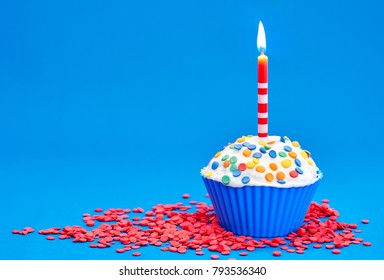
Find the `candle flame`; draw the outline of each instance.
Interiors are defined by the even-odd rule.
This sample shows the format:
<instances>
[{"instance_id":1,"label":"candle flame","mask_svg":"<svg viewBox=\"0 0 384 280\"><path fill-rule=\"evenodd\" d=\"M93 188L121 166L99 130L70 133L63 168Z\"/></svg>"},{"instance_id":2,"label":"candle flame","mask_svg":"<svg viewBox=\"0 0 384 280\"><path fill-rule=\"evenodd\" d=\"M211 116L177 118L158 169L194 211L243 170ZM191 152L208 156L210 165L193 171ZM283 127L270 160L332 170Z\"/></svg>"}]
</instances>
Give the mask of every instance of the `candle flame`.
<instances>
[{"instance_id":1,"label":"candle flame","mask_svg":"<svg viewBox=\"0 0 384 280\"><path fill-rule=\"evenodd\" d=\"M261 21L260 20L258 28L257 43L257 47L260 53L261 52L265 52L266 50L266 37L264 27Z\"/></svg>"}]
</instances>

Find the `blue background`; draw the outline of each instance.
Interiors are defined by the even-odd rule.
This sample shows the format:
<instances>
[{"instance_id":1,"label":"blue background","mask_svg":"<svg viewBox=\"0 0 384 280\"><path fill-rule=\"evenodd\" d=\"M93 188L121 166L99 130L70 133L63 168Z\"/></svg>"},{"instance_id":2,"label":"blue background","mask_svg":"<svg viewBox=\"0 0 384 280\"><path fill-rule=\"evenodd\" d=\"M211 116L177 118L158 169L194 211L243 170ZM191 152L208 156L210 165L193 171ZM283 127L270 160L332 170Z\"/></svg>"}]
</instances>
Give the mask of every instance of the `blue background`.
<instances>
[{"instance_id":1,"label":"blue background","mask_svg":"<svg viewBox=\"0 0 384 280\"><path fill-rule=\"evenodd\" d=\"M258 54L255 46L258 22L262 20L266 30L269 61L269 89L270 135L285 135L298 140L304 148L308 148L325 175L313 200L330 199L331 205L341 212L340 221L355 223L366 217L372 223L362 226L361 237L373 243L372 247L354 246L343 249L341 255L332 255L329 250L309 250L305 255L283 254L283 259L382 259L384 249L383 170L383 130L382 119L384 46L382 4L378 1L254 1L0 1L0 182L1 186L0 259L131 259L131 253L116 254L113 248L101 250L89 249L87 244L72 244L71 240L48 242L42 235L14 236L9 231L29 226L37 229L83 223L81 214L92 211L96 207L143 207L147 209L158 203L173 203L181 200L181 194L190 193L193 200L205 200L205 188L198 172L219 149L239 136L256 133L256 58ZM163 253L157 247L140 249L144 258L163 259L196 259L193 251L184 255ZM251 253L248 258L269 259L273 250L266 249Z\"/></svg>"}]
</instances>

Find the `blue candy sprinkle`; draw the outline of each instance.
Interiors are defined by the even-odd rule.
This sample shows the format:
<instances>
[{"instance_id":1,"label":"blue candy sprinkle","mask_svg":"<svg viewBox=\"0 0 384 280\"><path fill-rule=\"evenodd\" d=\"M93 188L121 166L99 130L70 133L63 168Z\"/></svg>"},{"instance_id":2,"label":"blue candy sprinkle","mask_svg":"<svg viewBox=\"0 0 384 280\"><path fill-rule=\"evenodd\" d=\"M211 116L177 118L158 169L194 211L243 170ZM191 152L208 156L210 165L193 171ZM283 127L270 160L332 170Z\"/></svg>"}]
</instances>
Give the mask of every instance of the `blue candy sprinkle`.
<instances>
[{"instance_id":1,"label":"blue candy sprinkle","mask_svg":"<svg viewBox=\"0 0 384 280\"><path fill-rule=\"evenodd\" d=\"M296 158L295 160L295 164L299 167L301 167L301 161L300 160Z\"/></svg>"},{"instance_id":2,"label":"blue candy sprinkle","mask_svg":"<svg viewBox=\"0 0 384 280\"><path fill-rule=\"evenodd\" d=\"M233 171L232 175L235 177L236 177L240 176L241 172L241 171L237 169Z\"/></svg>"},{"instance_id":3,"label":"blue candy sprinkle","mask_svg":"<svg viewBox=\"0 0 384 280\"><path fill-rule=\"evenodd\" d=\"M241 150L242 146L241 144L235 144L234 147L235 149L240 150Z\"/></svg>"},{"instance_id":4,"label":"blue candy sprinkle","mask_svg":"<svg viewBox=\"0 0 384 280\"><path fill-rule=\"evenodd\" d=\"M266 152L266 150L262 147L260 147L259 151L260 149L260 152L265 154Z\"/></svg>"},{"instance_id":5,"label":"blue candy sprinkle","mask_svg":"<svg viewBox=\"0 0 384 280\"><path fill-rule=\"evenodd\" d=\"M292 148L289 146L284 146L284 150L288 152L292 151Z\"/></svg>"},{"instance_id":6,"label":"blue candy sprinkle","mask_svg":"<svg viewBox=\"0 0 384 280\"><path fill-rule=\"evenodd\" d=\"M253 152L253 157L256 158L261 158L262 156L263 155L259 152L255 152L254 154Z\"/></svg>"},{"instance_id":7,"label":"blue candy sprinkle","mask_svg":"<svg viewBox=\"0 0 384 280\"><path fill-rule=\"evenodd\" d=\"M245 146L243 147L247 147L251 144L249 142L245 142L241 145Z\"/></svg>"},{"instance_id":8,"label":"blue candy sprinkle","mask_svg":"<svg viewBox=\"0 0 384 280\"><path fill-rule=\"evenodd\" d=\"M275 151L274 150L270 150L269 152L269 156L272 158L276 158L277 155Z\"/></svg>"},{"instance_id":9,"label":"blue candy sprinkle","mask_svg":"<svg viewBox=\"0 0 384 280\"><path fill-rule=\"evenodd\" d=\"M245 184L249 183L250 179L248 176L244 176L242 179L242 183Z\"/></svg>"},{"instance_id":10,"label":"blue candy sprinkle","mask_svg":"<svg viewBox=\"0 0 384 280\"><path fill-rule=\"evenodd\" d=\"M217 161L215 161L213 162L211 168L212 166L212 170L216 170L218 168L219 164Z\"/></svg>"},{"instance_id":11,"label":"blue candy sprinkle","mask_svg":"<svg viewBox=\"0 0 384 280\"><path fill-rule=\"evenodd\" d=\"M320 170L317 170L316 173L319 174L320 174Z\"/></svg>"},{"instance_id":12,"label":"blue candy sprinkle","mask_svg":"<svg viewBox=\"0 0 384 280\"><path fill-rule=\"evenodd\" d=\"M298 174L303 174L303 171L298 167L295 168L295 169Z\"/></svg>"},{"instance_id":13,"label":"blue candy sprinkle","mask_svg":"<svg viewBox=\"0 0 384 280\"><path fill-rule=\"evenodd\" d=\"M280 184L285 184L286 182L282 180L278 180L276 181Z\"/></svg>"},{"instance_id":14,"label":"blue candy sprinkle","mask_svg":"<svg viewBox=\"0 0 384 280\"><path fill-rule=\"evenodd\" d=\"M280 137L280 141L284 143L285 143L285 139L282 137Z\"/></svg>"},{"instance_id":15,"label":"blue candy sprinkle","mask_svg":"<svg viewBox=\"0 0 384 280\"><path fill-rule=\"evenodd\" d=\"M252 144L251 143L248 147L249 150L253 150L256 149L256 145Z\"/></svg>"}]
</instances>

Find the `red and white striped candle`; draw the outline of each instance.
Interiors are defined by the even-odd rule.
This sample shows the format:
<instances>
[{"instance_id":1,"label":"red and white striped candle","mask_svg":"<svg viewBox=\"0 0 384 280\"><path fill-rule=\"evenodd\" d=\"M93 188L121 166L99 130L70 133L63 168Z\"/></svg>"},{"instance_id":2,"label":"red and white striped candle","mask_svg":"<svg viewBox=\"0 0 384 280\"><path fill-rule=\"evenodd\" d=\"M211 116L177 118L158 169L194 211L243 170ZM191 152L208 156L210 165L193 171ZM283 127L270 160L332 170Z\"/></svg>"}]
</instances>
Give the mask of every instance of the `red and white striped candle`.
<instances>
[{"instance_id":1,"label":"red and white striped candle","mask_svg":"<svg viewBox=\"0 0 384 280\"><path fill-rule=\"evenodd\" d=\"M266 38L264 28L262 23L260 20L259 25L257 39L257 46L260 53L262 53L258 57L258 137L268 137L268 58L265 54L266 46Z\"/></svg>"}]
</instances>

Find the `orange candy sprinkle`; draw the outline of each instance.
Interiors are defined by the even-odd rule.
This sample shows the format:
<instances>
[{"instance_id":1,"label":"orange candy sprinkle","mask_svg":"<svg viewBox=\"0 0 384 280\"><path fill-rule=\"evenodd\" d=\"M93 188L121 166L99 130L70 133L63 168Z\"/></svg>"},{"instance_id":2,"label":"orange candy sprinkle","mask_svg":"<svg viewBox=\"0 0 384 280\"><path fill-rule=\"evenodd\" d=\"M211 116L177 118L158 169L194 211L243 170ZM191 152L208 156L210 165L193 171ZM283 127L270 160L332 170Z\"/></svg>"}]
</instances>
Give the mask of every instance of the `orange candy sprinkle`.
<instances>
[{"instance_id":1,"label":"orange candy sprinkle","mask_svg":"<svg viewBox=\"0 0 384 280\"><path fill-rule=\"evenodd\" d=\"M276 171L278 168L277 164L273 163L272 163L268 166L270 166L271 170Z\"/></svg>"},{"instance_id":2,"label":"orange candy sprinkle","mask_svg":"<svg viewBox=\"0 0 384 280\"><path fill-rule=\"evenodd\" d=\"M256 171L261 173L265 172L265 167L260 165L256 167Z\"/></svg>"},{"instance_id":3,"label":"orange candy sprinkle","mask_svg":"<svg viewBox=\"0 0 384 280\"><path fill-rule=\"evenodd\" d=\"M245 141L245 138L241 137L242 138L238 138L236 141L239 143L241 143Z\"/></svg>"},{"instance_id":4,"label":"orange candy sprinkle","mask_svg":"<svg viewBox=\"0 0 384 280\"><path fill-rule=\"evenodd\" d=\"M214 158L218 158L221 154L223 152L217 152L214 157Z\"/></svg>"},{"instance_id":5,"label":"orange candy sprinkle","mask_svg":"<svg viewBox=\"0 0 384 280\"><path fill-rule=\"evenodd\" d=\"M278 172L277 172L276 176L277 180L284 180L285 179L285 175L284 172L280 172L282 171Z\"/></svg>"},{"instance_id":6,"label":"orange candy sprinkle","mask_svg":"<svg viewBox=\"0 0 384 280\"><path fill-rule=\"evenodd\" d=\"M274 178L273 174L272 173L268 173L265 175L265 179L269 182L272 182Z\"/></svg>"},{"instance_id":7,"label":"orange candy sprinkle","mask_svg":"<svg viewBox=\"0 0 384 280\"><path fill-rule=\"evenodd\" d=\"M292 158L297 158L297 154L294 152L292 151L287 154Z\"/></svg>"},{"instance_id":8,"label":"orange candy sprinkle","mask_svg":"<svg viewBox=\"0 0 384 280\"><path fill-rule=\"evenodd\" d=\"M223 165L224 168L228 168L230 164L229 160L226 160Z\"/></svg>"},{"instance_id":9,"label":"orange candy sprinkle","mask_svg":"<svg viewBox=\"0 0 384 280\"><path fill-rule=\"evenodd\" d=\"M252 151L248 149L246 149L243 151L243 154L245 157L249 157L252 153Z\"/></svg>"}]
</instances>

